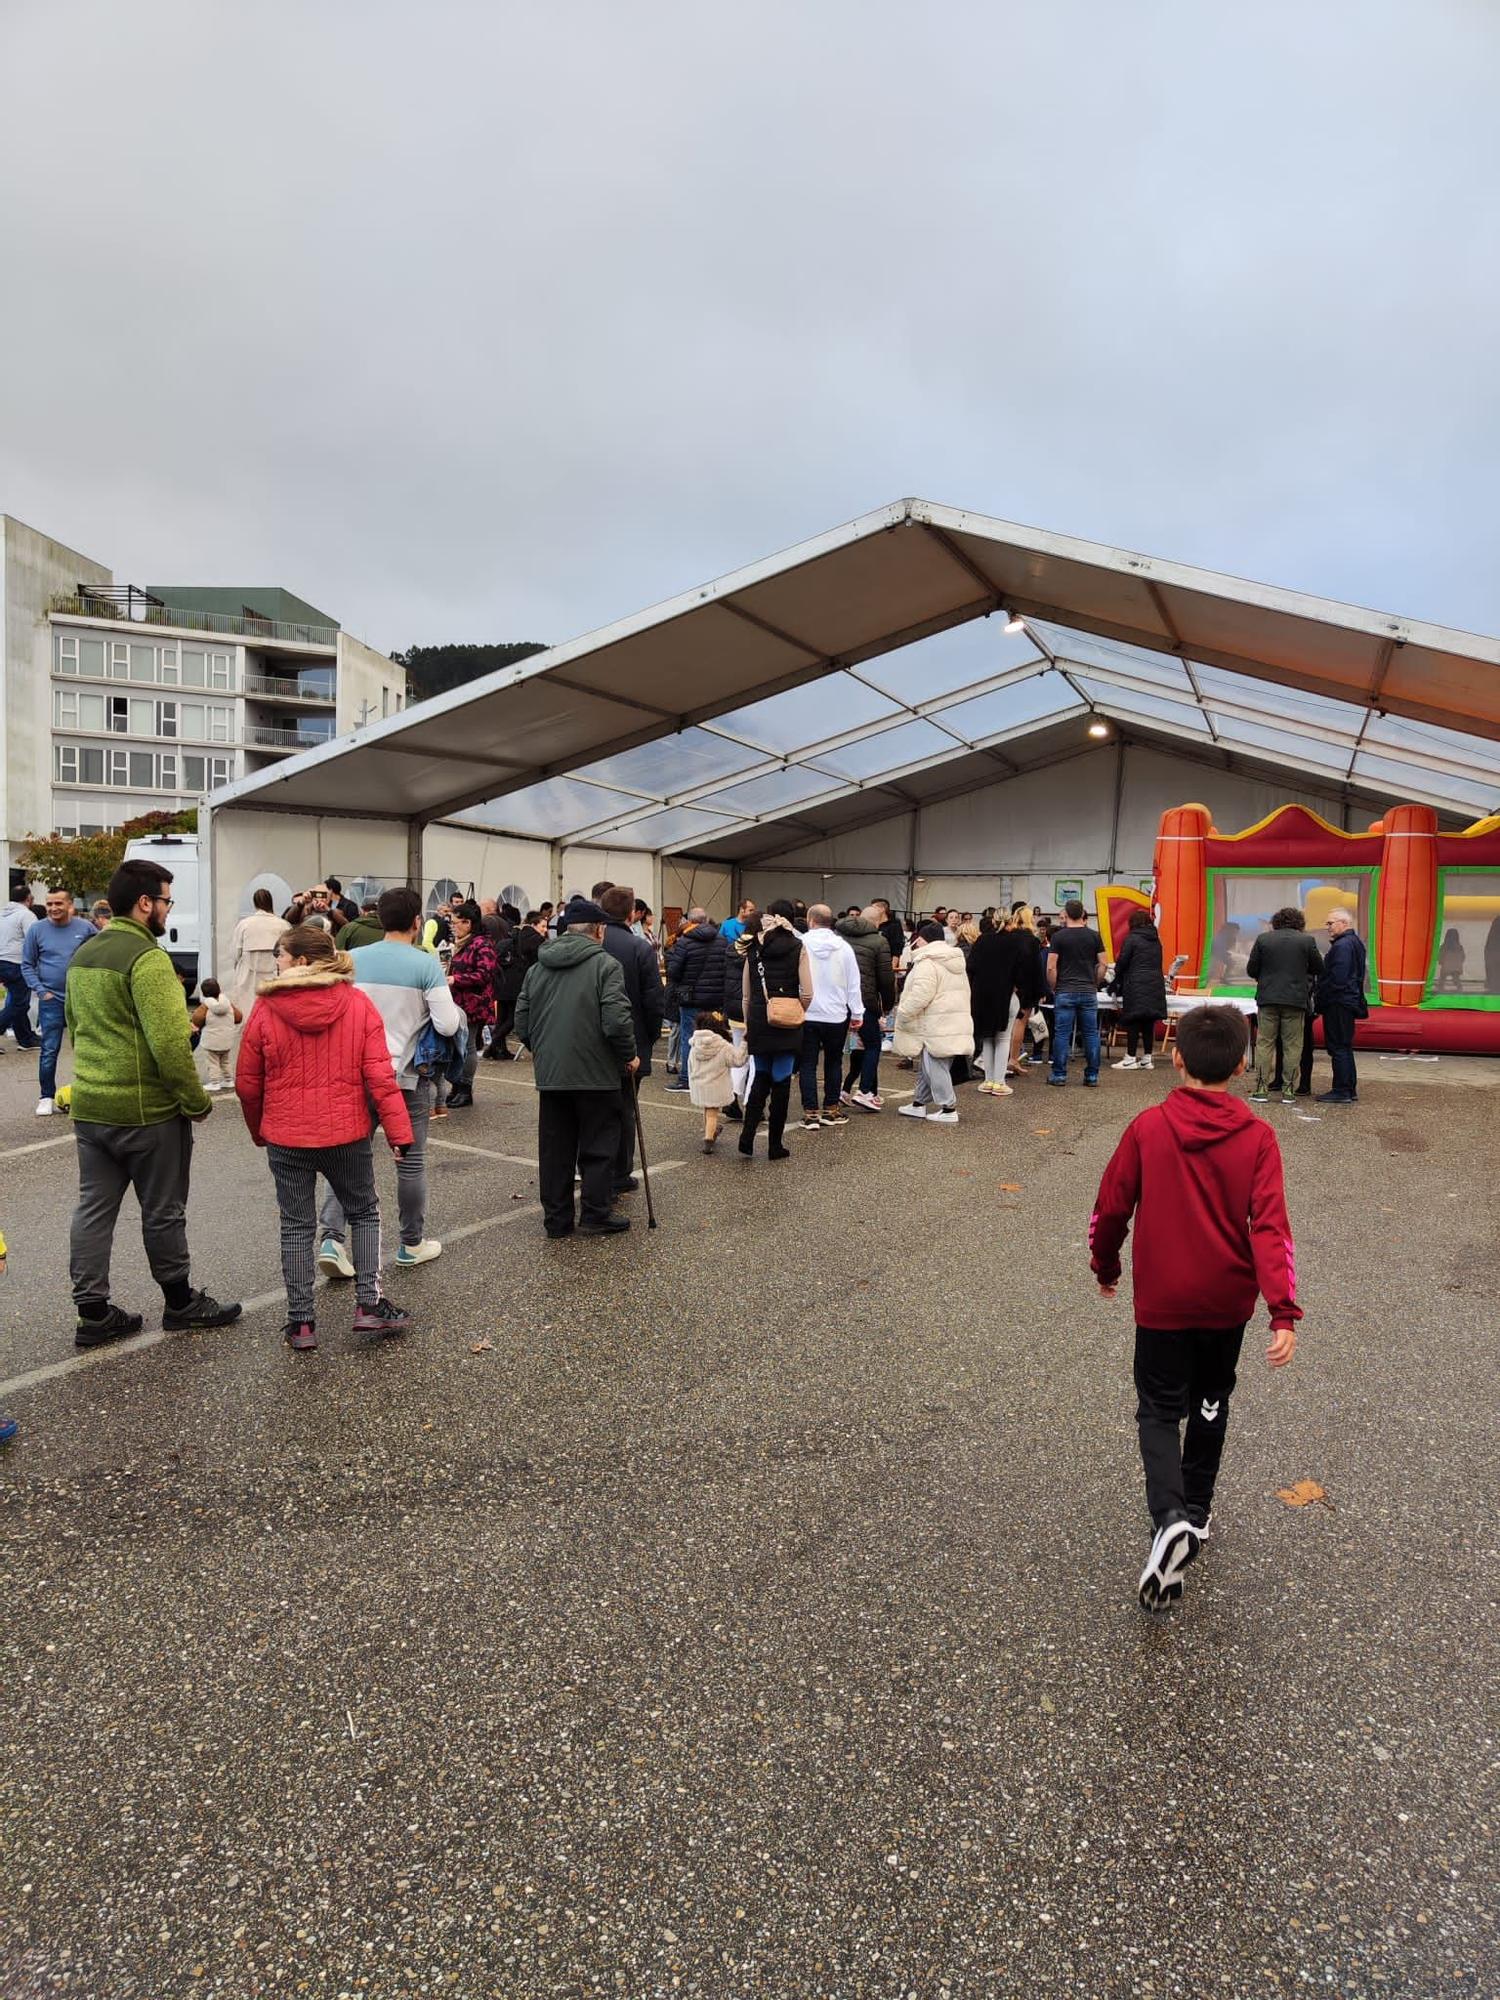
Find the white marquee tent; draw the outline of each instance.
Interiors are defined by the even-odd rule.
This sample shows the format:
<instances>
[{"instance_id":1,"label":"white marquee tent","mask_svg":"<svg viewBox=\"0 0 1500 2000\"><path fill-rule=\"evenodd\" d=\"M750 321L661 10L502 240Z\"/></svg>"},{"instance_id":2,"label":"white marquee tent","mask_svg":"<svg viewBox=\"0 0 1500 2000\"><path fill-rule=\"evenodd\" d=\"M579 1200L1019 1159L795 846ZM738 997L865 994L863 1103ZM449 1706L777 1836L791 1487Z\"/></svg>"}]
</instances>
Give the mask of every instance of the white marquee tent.
<instances>
[{"instance_id":1,"label":"white marquee tent","mask_svg":"<svg viewBox=\"0 0 1500 2000\"><path fill-rule=\"evenodd\" d=\"M1202 797L1229 829L1292 797L1358 825L1398 799L1429 803L1458 825L1500 805L1500 642L908 500L239 782L213 795L206 821L212 924L225 937L255 878L454 882L491 894L516 883L535 901L610 875L667 904L696 898L725 907L736 887L849 897L881 892L910 907L997 899L1003 887L1049 902L1054 879L1133 879L1150 866L1150 837L1163 807Z\"/></svg>"}]
</instances>

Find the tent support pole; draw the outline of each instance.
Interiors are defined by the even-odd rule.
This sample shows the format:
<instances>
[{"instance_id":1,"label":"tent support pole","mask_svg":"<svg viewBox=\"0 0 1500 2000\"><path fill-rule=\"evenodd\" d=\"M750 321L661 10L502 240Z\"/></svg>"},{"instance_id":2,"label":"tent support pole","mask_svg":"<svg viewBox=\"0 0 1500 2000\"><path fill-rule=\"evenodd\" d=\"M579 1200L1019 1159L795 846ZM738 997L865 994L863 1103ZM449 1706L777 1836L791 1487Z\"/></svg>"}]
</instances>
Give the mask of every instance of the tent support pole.
<instances>
[{"instance_id":1,"label":"tent support pole","mask_svg":"<svg viewBox=\"0 0 1500 2000\"><path fill-rule=\"evenodd\" d=\"M917 869L920 814L921 806L913 806L910 816L906 903L906 914L913 919L916 915L915 898L915 884Z\"/></svg>"},{"instance_id":2,"label":"tent support pole","mask_svg":"<svg viewBox=\"0 0 1500 2000\"><path fill-rule=\"evenodd\" d=\"M423 822L414 819L407 822L407 840L406 871L409 885L421 896L423 891Z\"/></svg>"},{"instance_id":3,"label":"tent support pole","mask_svg":"<svg viewBox=\"0 0 1500 2000\"><path fill-rule=\"evenodd\" d=\"M1125 772L1126 744L1122 738L1117 740L1116 765L1108 871L1109 883L1114 883L1117 867L1120 820Z\"/></svg>"},{"instance_id":4,"label":"tent support pole","mask_svg":"<svg viewBox=\"0 0 1500 2000\"><path fill-rule=\"evenodd\" d=\"M561 843L555 841L549 843L550 897L556 908L560 910L563 902L563 849Z\"/></svg>"}]
</instances>

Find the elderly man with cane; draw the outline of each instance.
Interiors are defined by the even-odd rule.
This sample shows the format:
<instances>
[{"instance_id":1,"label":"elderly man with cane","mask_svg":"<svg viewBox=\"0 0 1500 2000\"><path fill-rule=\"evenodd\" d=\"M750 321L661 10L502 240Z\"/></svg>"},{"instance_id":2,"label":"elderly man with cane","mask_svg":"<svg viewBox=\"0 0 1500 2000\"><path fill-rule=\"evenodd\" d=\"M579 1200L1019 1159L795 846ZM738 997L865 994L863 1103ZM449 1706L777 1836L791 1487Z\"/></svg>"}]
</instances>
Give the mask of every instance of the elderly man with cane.
<instances>
[{"instance_id":1,"label":"elderly man with cane","mask_svg":"<svg viewBox=\"0 0 1500 2000\"><path fill-rule=\"evenodd\" d=\"M575 897L561 915L558 938L543 945L522 986L516 1005L515 1032L532 1054L539 1106L539 1188L547 1236L560 1239L575 1232L574 1170L581 1180L581 1214L576 1221L577 1234L596 1236L623 1234L630 1222L612 1210L615 1168L623 1110L621 1079L639 1071L635 1026L620 964L603 949L606 913L595 903Z\"/></svg>"}]
</instances>

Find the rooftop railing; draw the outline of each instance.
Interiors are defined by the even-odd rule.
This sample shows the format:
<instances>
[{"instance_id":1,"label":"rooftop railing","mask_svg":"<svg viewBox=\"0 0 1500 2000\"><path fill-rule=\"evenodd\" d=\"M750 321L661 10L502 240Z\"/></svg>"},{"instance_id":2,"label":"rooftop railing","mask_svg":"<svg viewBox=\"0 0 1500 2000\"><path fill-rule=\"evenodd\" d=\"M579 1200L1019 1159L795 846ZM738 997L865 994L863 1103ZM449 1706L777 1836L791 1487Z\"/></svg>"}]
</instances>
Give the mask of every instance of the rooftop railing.
<instances>
[{"instance_id":1,"label":"rooftop railing","mask_svg":"<svg viewBox=\"0 0 1500 2000\"><path fill-rule=\"evenodd\" d=\"M294 729L252 724L245 727L243 738L246 747L282 750L302 750L314 748L332 740L331 736L310 734Z\"/></svg>"},{"instance_id":2,"label":"rooftop railing","mask_svg":"<svg viewBox=\"0 0 1500 2000\"><path fill-rule=\"evenodd\" d=\"M111 619L123 624L172 627L259 640L333 648L337 645L337 627L212 612L143 600L141 592L123 601L90 594L66 593L52 597L50 611L64 615Z\"/></svg>"}]
</instances>

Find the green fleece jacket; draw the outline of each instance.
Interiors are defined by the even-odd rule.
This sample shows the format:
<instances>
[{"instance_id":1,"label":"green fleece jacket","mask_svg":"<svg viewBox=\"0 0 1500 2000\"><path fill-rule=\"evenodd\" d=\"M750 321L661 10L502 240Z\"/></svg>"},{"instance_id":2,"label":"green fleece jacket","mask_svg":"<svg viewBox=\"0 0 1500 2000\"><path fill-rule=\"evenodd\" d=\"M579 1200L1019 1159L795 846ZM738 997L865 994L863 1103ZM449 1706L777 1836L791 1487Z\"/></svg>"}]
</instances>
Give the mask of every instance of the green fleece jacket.
<instances>
[{"instance_id":1,"label":"green fleece jacket","mask_svg":"<svg viewBox=\"0 0 1500 2000\"><path fill-rule=\"evenodd\" d=\"M621 966L595 939L578 932L545 944L525 977L516 1006L514 1031L533 1053L533 1080L538 1090L619 1091L624 1072L637 1054L634 1025Z\"/></svg>"},{"instance_id":2,"label":"green fleece jacket","mask_svg":"<svg viewBox=\"0 0 1500 2000\"><path fill-rule=\"evenodd\" d=\"M183 988L168 956L145 926L130 918L116 916L106 929L80 946L69 965L64 1008L75 1054L71 1109L74 1119L114 1126L146 1127L183 1115L200 1118L213 1108L197 1074L190 1043L190 1027Z\"/></svg>"}]
</instances>

